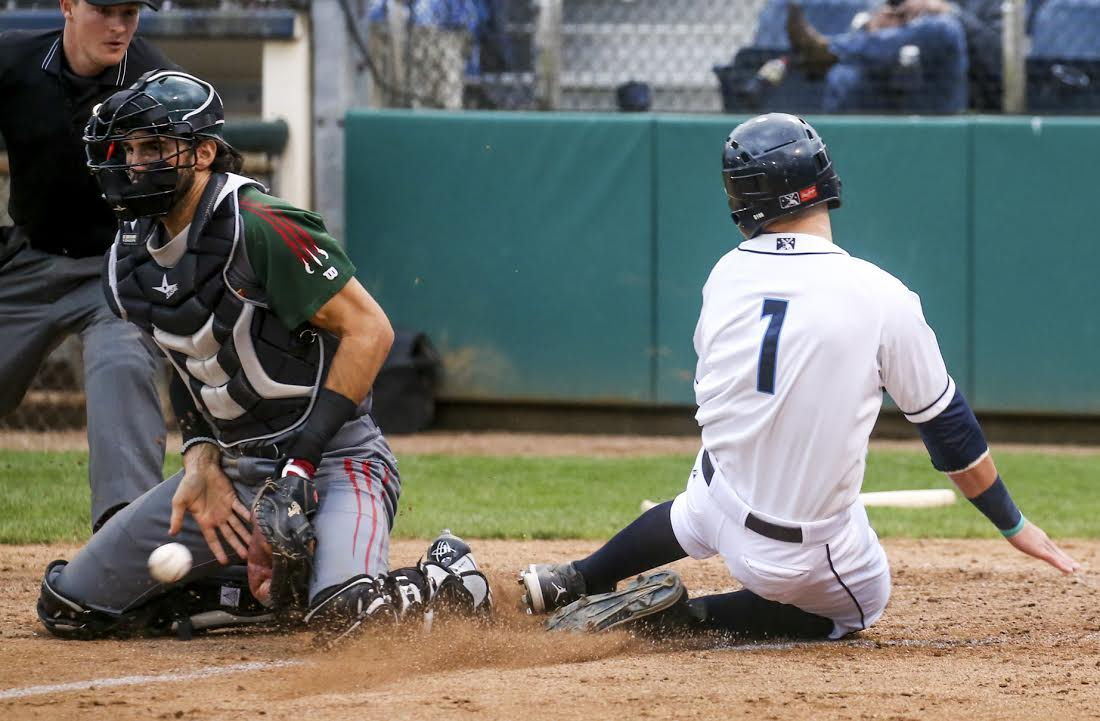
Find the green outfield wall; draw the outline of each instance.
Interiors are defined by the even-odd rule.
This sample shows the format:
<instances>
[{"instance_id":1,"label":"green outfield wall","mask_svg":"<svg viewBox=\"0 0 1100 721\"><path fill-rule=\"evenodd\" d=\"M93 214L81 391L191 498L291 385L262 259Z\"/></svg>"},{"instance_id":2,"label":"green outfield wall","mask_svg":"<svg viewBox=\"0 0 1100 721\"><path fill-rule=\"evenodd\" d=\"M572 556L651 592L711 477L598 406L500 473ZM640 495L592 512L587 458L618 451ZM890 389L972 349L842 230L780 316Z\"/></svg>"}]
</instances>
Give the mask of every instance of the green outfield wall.
<instances>
[{"instance_id":1,"label":"green outfield wall","mask_svg":"<svg viewBox=\"0 0 1100 721\"><path fill-rule=\"evenodd\" d=\"M729 218L719 178L721 143L739 118L726 116L516 114L354 111L347 116L347 243L361 279L386 309L396 326L426 330L444 355L446 398L672 405L692 403L693 352L691 339L703 284L713 263L741 240ZM825 137L843 180L845 206L834 214L835 239L846 249L887 269L920 294L953 375L978 409L1004 413L1100 414L1100 319L1100 291L1093 279L1100 265L1100 252L1088 217L1100 144L1100 119L962 118L926 119L823 117L811 119Z\"/></svg>"}]
</instances>

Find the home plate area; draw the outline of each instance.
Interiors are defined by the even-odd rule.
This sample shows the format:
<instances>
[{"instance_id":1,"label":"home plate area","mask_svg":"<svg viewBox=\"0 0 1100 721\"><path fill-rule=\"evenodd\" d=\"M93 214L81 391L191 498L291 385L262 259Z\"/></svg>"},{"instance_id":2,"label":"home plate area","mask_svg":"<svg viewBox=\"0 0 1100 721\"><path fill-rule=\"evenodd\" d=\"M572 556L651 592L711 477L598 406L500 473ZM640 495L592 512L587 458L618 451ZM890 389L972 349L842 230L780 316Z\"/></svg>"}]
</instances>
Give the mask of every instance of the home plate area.
<instances>
[{"instance_id":1,"label":"home plate area","mask_svg":"<svg viewBox=\"0 0 1100 721\"><path fill-rule=\"evenodd\" d=\"M521 613L515 572L526 563L582 557L598 545L595 541L474 541L474 547L494 586L499 613L487 624L456 620L437 622L428 636L412 630L376 629L329 652L314 648L309 633L215 633L184 642L171 639L78 642L54 640L40 629L34 611L42 569L52 558L72 556L72 546L6 546L0 581L0 719L347 719L383 713L387 719L520 718L539 708L555 719L631 718L996 719L1083 718L1100 716L1100 614L1091 577L1064 578L997 540L885 540L894 573L894 592L885 616L875 627L840 642L795 643L780 639L750 643L709 639L659 643L618 632L596 635L546 633L539 618ZM735 589L720 559L674 563L693 595ZM1071 540L1065 547L1088 568L1097 566L1100 542ZM426 541L395 541L392 554L395 565L415 560Z\"/></svg>"}]
</instances>

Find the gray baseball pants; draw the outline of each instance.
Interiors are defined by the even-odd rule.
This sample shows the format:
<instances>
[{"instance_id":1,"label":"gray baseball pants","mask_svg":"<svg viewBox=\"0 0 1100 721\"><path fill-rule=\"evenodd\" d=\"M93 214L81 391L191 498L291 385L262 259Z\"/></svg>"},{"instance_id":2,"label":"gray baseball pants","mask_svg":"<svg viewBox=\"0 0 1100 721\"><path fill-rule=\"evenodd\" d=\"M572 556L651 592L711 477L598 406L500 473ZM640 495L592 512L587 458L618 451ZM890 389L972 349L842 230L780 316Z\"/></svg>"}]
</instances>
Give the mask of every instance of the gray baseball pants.
<instances>
[{"instance_id":1,"label":"gray baseball pants","mask_svg":"<svg viewBox=\"0 0 1100 721\"><path fill-rule=\"evenodd\" d=\"M309 593L311 599L320 591L361 574L374 576L388 572L389 537L400 491L397 463L388 445L370 416L363 416L344 425L328 447L315 476L320 502L312 522L318 539ZM56 569L50 581L61 594L85 606L114 613L124 613L164 593L168 588L149 577L147 558L156 547L174 541L187 545L193 556L192 570L176 586L217 573L220 568L191 515L186 513L182 530L175 538L168 535L172 497L182 477L182 470L153 488L110 519L66 565ZM247 458L225 459L222 464L244 506L250 506L263 481L273 473L276 461ZM233 562L242 562L227 544L222 544Z\"/></svg>"},{"instance_id":2,"label":"gray baseball pants","mask_svg":"<svg viewBox=\"0 0 1100 721\"><path fill-rule=\"evenodd\" d=\"M0 269L0 417L17 408L46 356L69 335L77 332L82 338L89 451L89 479L93 528L106 511L136 499L162 477L166 431L155 381L159 362L138 328L115 317L106 305L101 283L103 260L99 257L75 259L22 247ZM14 242L22 242L17 227L12 234Z\"/></svg>"}]
</instances>

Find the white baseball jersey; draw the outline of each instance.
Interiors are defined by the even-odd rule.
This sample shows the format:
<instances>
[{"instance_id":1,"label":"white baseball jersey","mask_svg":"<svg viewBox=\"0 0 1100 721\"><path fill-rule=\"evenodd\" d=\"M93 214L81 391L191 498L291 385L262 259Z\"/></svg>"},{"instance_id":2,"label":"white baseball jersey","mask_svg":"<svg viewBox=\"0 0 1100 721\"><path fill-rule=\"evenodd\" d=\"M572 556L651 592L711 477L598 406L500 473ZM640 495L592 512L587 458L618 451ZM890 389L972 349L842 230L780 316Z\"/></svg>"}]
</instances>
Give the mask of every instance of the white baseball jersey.
<instances>
[{"instance_id":1,"label":"white baseball jersey","mask_svg":"<svg viewBox=\"0 0 1100 721\"><path fill-rule=\"evenodd\" d=\"M763 234L742 244L719 260L704 287L702 308L694 338L698 361L695 386L703 444L721 471L722 479L747 507L781 520L814 521L832 517L855 502L862 483L869 436L880 409L884 387L912 423L935 418L950 402L955 392L934 334L924 319L919 298L898 280L872 264L849 256L844 250L823 238L805 234Z\"/></svg>"}]
</instances>

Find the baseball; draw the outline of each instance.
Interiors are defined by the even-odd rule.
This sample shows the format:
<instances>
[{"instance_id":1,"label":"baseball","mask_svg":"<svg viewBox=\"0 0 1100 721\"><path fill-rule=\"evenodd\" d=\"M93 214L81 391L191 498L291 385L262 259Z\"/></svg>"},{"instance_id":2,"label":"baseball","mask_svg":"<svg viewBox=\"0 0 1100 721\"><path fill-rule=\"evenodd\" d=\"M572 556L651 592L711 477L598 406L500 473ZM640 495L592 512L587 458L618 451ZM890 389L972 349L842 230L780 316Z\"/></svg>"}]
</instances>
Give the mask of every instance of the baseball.
<instances>
[{"instance_id":1,"label":"baseball","mask_svg":"<svg viewBox=\"0 0 1100 721\"><path fill-rule=\"evenodd\" d=\"M173 583L184 577L192 567L192 555L188 548L179 543L174 542L159 546L150 555L148 559L148 568L151 576L160 583Z\"/></svg>"}]
</instances>

